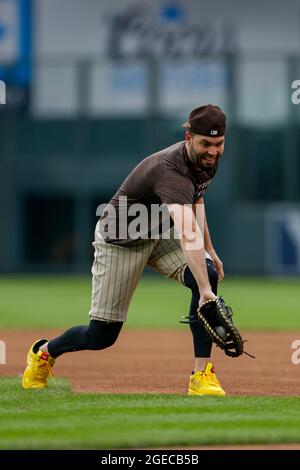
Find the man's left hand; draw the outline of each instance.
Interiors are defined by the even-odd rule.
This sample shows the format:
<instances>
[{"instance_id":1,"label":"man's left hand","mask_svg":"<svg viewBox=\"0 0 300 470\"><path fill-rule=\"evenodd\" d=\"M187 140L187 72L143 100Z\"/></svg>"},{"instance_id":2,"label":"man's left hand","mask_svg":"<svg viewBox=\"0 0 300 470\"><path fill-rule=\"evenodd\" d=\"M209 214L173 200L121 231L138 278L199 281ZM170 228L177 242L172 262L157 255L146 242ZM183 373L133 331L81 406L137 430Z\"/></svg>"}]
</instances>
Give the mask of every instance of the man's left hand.
<instances>
[{"instance_id":1,"label":"man's left hand","mask_svg":"<svg viewBox=\"0 0 300 470\"><path fill-rule=\"evenodd\" d=\"M222 262L216 254L217 253L214 253L210 255L212 259L216 270L218 275L218 281L222 281L224 277L224 273L223 264Z\"/></svg>"}]
</instances>

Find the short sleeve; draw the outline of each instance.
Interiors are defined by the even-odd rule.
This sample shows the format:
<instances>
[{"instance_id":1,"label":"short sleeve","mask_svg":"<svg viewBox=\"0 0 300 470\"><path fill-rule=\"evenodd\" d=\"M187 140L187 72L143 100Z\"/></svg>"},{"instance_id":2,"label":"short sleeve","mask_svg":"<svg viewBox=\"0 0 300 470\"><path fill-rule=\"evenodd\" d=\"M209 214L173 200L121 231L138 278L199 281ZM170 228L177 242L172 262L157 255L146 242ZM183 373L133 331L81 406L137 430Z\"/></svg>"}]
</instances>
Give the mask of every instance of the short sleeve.
<instances>
[{"instance_id":1,"label":"short sleeve","mask_svg":"<svg viewBox=\"0 0 300 470\"><path fill-rule=\"evenodd\" d=\"M189 177L182 174L174 168L170 169L166 169L158 178L154 186L154 191L157 196L161 199L162 203L167 204L193 204L195 189L193 183Z\"/></svg>"}]
</instances>

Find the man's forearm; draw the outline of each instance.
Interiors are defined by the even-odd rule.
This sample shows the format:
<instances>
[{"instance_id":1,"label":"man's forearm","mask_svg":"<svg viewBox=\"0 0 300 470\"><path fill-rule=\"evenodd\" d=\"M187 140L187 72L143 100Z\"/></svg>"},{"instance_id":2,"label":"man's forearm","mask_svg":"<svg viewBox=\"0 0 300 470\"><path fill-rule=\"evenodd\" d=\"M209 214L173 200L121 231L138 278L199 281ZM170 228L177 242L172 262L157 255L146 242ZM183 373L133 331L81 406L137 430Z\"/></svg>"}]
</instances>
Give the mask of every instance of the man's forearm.
<instances>
[{"instance_id":1,"label":"man's forearm","mask_svg":"<svg viewBox=\"0 0 300 470\"><path fill-rule=\"evenodd\" d=\"M214 247L213 247L209 231L207 221L205 211L204 213L204 243L205 249L211 256L216 253L215 252Z\"/></svg>"},{"instance_id":2,"label":"man's forearm","mask_svg":"<svg viewBox=\"0 0 300 470\"><path fill-rule=\"evenodd\" d=\"M214 250L211 239L210 235L206 218L205 217L204 230L204 242L205 250L210 254L214 253L215 250Z\"/></svg>"},{"instance_id":3,"label":"man's forearm","mask_svg":"<svg viewBox=\"0 0 300 470\"><path fill-rule=\"evenodd\" d=\"M210 236L206 216L204 198L202 197L201 196L193 206L193 211L194 213L199 227L203 227L202 230L203 230L204 246L206 251L210 254L214 252L214 250Z\"/></svg>"},{"instance_id":4,"label":"man's forearm","mask_svg":"<svg viewBox=\"0 0 300 470\"><path fill-rule=\"evenodd\" d=\"M201 302L204 302L214 297L211 288L208 276L205 254L204 241L204 222L203 213L198 215L198 219L196 219L193 210L193 208L188 205L174 204L167 206L174 221L175 228L179 235L182 250L187 263L197 283L201 297Z\"/></svg>"},{"instance_id":5,"label":"man's forearm","mask_svg":"<svg viewBox=\"0 0 300 470\"><path fill-rule=\"evenodd\" d=\"M181 247L183 251L185 258L190 269L193 274L198 286L199 290L201 294L205 291L210 291L211 287L209 282L207 269L205 256L205 252L204 248L195 251L187 249L187 245L190 243L185 238L181 238Z\"/></svg>"}]
</instances>

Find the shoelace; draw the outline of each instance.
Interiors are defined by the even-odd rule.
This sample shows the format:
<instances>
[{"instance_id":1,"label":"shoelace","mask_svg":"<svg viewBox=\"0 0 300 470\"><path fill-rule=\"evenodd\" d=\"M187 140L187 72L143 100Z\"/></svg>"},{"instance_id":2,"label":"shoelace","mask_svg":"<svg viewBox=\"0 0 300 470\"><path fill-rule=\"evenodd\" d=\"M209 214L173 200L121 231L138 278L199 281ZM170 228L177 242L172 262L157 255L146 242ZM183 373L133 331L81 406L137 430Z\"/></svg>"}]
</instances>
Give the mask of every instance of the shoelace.
<instances>
[{"instance_id":1,"label":"shoelace","mask_svg":"<svg viewBox=\"0 0 300 470\"><path fill-rule=\"evenodd\" d=\"M47 363L49 362L46 362L46 365L48 369L49 375L54 385L57 387L57 384L54 378L54 375L52 371L52 367Z\"/></svg>"},{"instance_id":2,"label":"shoelace","mask_svg":"<svg viewBox=\"0 0 300 470\"><path fill-rule=\"evenodd\" d=\"M219 388L221 388L221 386L216 376L216 375L211 372L204 372L203 370L202 374L205 378L207 380Z\"/></svg>"},{"instance_id":3,"label":"shoelace","mask_svg":"<svg viewBox=\"0 0 300 470\"><path fill-rule=\"evenodd\" d=\"M34 374L38 379L45 380L49 374L51 379L55 386L57 386L57 384L54 378L54 373L53 375L52 369L48 362L41 359L38 361L33 361L33 366L32 364Z\"/></svg>"},{"instance_id":4,"label":"shoelace","mask_svg":"<svg viewBox=\"0 0 300 470\"><path fill-rule=\"evenodd\" d=\"M209 375L211 382L219 387L221 387L221 386L215 374L211 373L210 373L206 375Z\"/></svg>"}]
</instances>

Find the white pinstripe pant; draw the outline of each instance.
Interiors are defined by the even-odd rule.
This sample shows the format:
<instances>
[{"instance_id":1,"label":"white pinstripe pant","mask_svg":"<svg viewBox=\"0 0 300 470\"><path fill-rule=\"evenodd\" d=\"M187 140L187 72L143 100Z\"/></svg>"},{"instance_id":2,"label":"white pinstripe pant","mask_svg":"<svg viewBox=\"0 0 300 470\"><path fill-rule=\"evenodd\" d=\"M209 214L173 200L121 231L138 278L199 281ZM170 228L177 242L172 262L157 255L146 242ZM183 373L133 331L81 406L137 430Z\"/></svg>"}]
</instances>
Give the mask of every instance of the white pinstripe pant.
<instances>
[{"instance_id":1,"label":"white pinstripe pant","mask_svg":"<svg viewBox=\"0 0 300 470\"><path fill-rule=\"evenodd\" d=\"M180 244L179 240L174 238L174 229L171 229L169 239L161 239L155 240L151 239L143 240L139 240L127 247L106 243L102 238L99 231L99 224L97 224L95 232L95 240L93 244L95 250L92 271L93 276L92 285L92 302L91 309L89 313L91 319L111 321L125 321L131 299L145 266L148 266L165 276L183 283L183 275L186 262Z\"/></svg>"}]
</instances>

